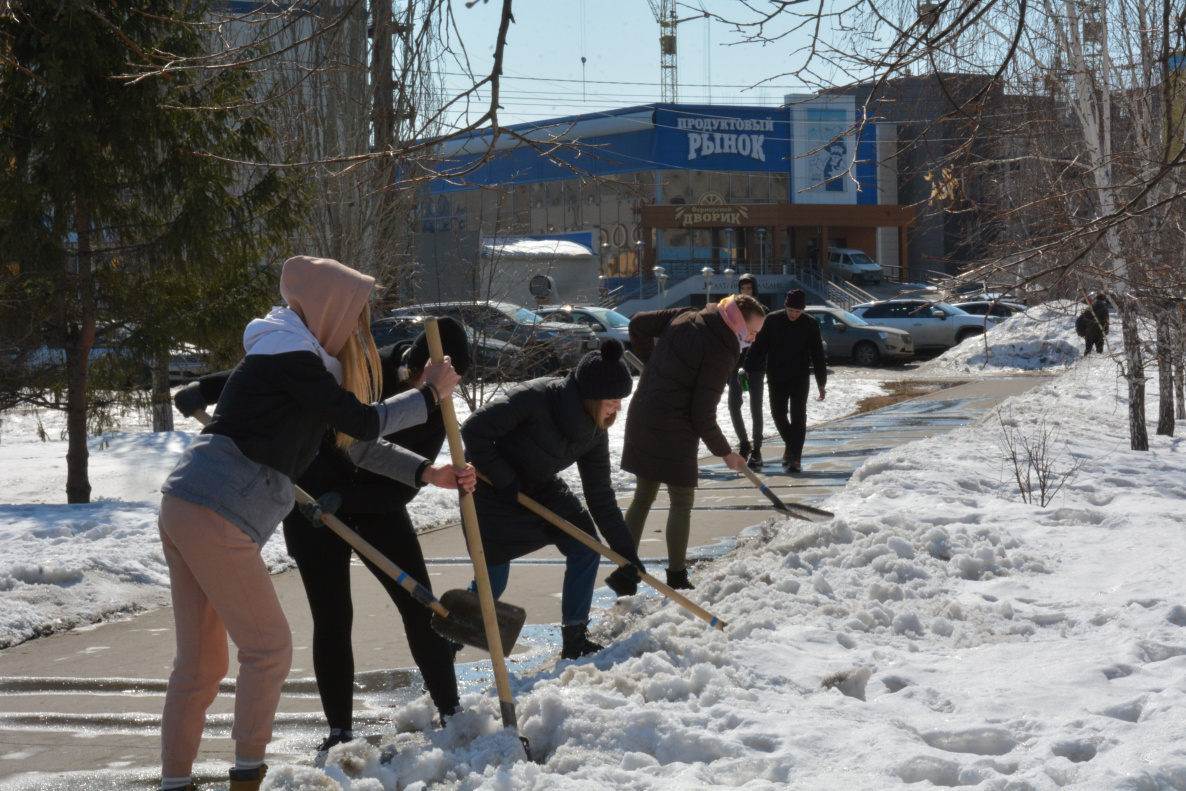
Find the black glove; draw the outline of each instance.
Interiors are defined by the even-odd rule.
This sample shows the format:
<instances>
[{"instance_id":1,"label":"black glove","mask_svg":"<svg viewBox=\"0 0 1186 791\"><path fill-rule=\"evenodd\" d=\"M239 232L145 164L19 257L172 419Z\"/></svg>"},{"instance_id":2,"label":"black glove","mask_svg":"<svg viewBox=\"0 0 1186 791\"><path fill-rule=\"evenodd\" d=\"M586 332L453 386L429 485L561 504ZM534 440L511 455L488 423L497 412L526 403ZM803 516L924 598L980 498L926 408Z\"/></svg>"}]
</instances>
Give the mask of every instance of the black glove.
<instances>
[{"instance_id":1,"label":"black glove","mask_svg":"<svg viewBox=\"0 0 1186 791\"><path fill-rule=\"evenodd\" d=\"M635 557L632 563L618 568L605 579L605 583L619 596L631 596L636 594L640 580L640 573L645 572L645 568L640 560Z\"/></svg>"},{"instance_id":2,"label":"black glove","mask_svg":"<svg viewBox=\"0 0 1186 791\"><path fill-rule=\"evenodd\" d=\"M316 527L322 526L322 516L326 514L335 514L341 507L343 501L339 493L330 491L324 494L312 502L303 502L296 504L299 512Z\"/></svg>"},{"instance_id":3,"label":"black glove","mask_svg":"<svg viewBox=\"0 0 1186 791\"><path fill-rule=\"evenodd\" d=\"M188 384L178 390L173 398L176 409L185 417L191 417L199 410L205 409L208 405L201 392L199 383L195 381Z\"/></svg>"}]
</instances>

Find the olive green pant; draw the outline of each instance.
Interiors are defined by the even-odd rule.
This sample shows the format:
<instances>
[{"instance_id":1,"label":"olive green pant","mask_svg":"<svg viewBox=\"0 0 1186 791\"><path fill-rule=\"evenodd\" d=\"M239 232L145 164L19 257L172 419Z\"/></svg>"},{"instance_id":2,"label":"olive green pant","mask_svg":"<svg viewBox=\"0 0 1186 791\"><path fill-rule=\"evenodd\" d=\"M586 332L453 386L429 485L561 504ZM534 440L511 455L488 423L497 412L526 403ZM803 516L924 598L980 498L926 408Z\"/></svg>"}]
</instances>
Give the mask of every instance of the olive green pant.
<instances>
[{"instance_id":1,"label":"olive green pant","mask_svg":"<svg viewBox=\"0 0 1186 791\"><path fill-rule=\"evenodd\" d=\"M666 527L666 537L668 553L668 569L675 571L686 570L686 558L690 529L690 519L695 496L695 488L667 485L670 503ZM662 484L638 476L633 499L625 515L625 520L637 545L639 545L648 514Z\"/></svg>"}]
</instances>

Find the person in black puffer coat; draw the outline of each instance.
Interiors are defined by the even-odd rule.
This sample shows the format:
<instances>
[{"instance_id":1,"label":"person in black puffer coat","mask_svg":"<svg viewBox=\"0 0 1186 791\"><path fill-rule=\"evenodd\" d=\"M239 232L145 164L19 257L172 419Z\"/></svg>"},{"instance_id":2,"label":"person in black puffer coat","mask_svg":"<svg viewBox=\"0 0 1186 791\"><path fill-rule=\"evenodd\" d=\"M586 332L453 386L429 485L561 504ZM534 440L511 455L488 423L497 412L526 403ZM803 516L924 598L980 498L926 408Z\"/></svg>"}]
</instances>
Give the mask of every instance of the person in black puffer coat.
<instances>
[{"instance_id":1,"label":"person in black puffer coat","mask_svg":"<svg viewBox=\"0 0 1186 791\"><path fill-rule=\"evenodd\" d=\"M765 371L757 369L750 370L745 366L751 349L747 348L741 350L737 371L728 379L728 409L734 430L738 437L738 453L747 459L748 466L753 469L761 469L763 464L761 453L763 438L763 390ZM758 281L754 275L747 273L738 278L738 293L759 299ZM743 392L749 393L751 415L753 427L753 440L751 444L742 412Z\"/></svg>"},{"instance_id":2,"label":"person in black puffer coat","mask_svg":"<svg viewBox=\"0 0 1186 791\"><path fill-rule=\"evenodd\" d=\"M295 507L282 522L288 552L296 561L309 602L313 623L313 669L330 732L318 751L352 740L354 673L350 571L352 547L323 525L315 525ZM355 466L337 447L332 435L326 435L311 466L298 479L296 484L323 504L323 511L336 514L363 538L415 580L432 590L421 547L407 509L418 490ZM431 611L415 601L408 592L365 557L359 558L384 587L400 614L411 653L442 720L460 710L452 645L430 627ZM422 334L410 345L389 346L379 350L383 398L420 386L429 356L426 337ZM437 410L422 424L390 434L384 439L431 460L437 458L446 437L442 414ZM464 376L469 364L469 343L464 328L452 318L439 319L443 347L458 374ZM178 404L189 401L189 409L217 402L229 371L207 376L177 393Z\"/></svg>"},{"instance_id":3,"label":"person in black puffer coat","mask_svg":"<svg viewBox=\"0 0 1186 791\"><path fill-rule=\"evenodd\" d=\"M609 547L634 564L614 572L608 581L619 594L634 592L642 565L611 485L608 429L632 387L632 377L622 358L622 343L609 338L599 350L585 354L574 373L562 378L541 378L518 385L475 411L461 428L469 460L491 483L480 482L474 495L483 548L495 597L499 597L507 585L510 561L548 545L554 545L567 557L562 593L562 659L575 659L604 648L587 637L587 627L600 555L517 503L520 491L594 537L599 529ZM578 465L587 509L557 475L574 463Z\"/></svg>"},{"instance_id":4,"label":"person in black puffer coat","mask_svg":"<svg viewBox=\"0 0 1186 791\"><path fill-rule=\"evenodd\" d=\"M1110 323L1108 298L1104 292L1099 292L1093 299L1089 299L1089 307L1084 309L1076 321L1076 331L1085 341L1085 356L1091 352L1094 347L1098 353L1103 354L1104 340L1109 330Z\"/></svg>"}]
</instances>

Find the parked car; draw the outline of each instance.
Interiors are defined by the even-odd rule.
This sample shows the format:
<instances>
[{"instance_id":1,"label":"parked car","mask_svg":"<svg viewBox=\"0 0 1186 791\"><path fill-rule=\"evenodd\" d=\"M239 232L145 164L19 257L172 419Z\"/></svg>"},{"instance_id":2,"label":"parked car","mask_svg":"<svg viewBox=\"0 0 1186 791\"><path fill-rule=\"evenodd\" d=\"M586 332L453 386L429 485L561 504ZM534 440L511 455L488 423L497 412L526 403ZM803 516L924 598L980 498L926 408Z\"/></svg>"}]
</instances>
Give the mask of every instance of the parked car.
<instances>
[{"instance_id":1,"label":"parked car","mask_svg":"<svg viewBox=\"0 0 1186 791\"><path fill-rule=\"evenodd\" d=\"M851 281L856 284L865 284L880 285L883 275L882 266L864 252L856 249L846 248L829 248L829 271L833 278ZM811 250L808 255L808 263L818 265L818 250Z\"/></svg>"},{"instance_id":2,"label":"parked car","mask_svg":"<svg viewBox=\"0 0 1186 791\"><path fill-rule=\"evenodd\" d=\"M628 349L630 348L629 337L629 319L613 310L596 306L565 306L548 306L539 308L534 312L551 322L559 322L567 324L577 324L589 327L600 341L615 337Z\"/></svg>"},{"instance_id":3,"label":"parked car","mask_svg":"<svg viewBox=\"0 0 1186 791\"><path fill-rule=\"evenodd\" d=\"M875 366L882 360L900 361L914 356L913 340L907 331L887 326L870 325L859 317L847 311L827 306L808 305L805 312L816 319L820 326L822 336L829 350L838 357L847 357L858 365Z\"/></svg>"},{"instance_id":4,"label":"parked car","mask_svg":"<svg viewBox=\"0 0 1186 791\"><path fill-rule=\"evenodd\" d=\"M168 370L169 384L173 385L188 382L213 372L214 368L210 362L208 353L190 344L185 344L171 352Z\"/></svg>"},{"instance_id":5,"label":"parked car","mask_svg":"<svg viewBox=\"0 0 1186 791\"><path fill-rule=\"evenodd\" d=\"M913 339L915 350L944 350L959 344L971 337L982 334L986 325L990 328L1004 319L991 316L973 316L947 303L920 299L895 299L858 305L851 309L853 313L870 324L882 325L907 331Z\"/></svg>"},{"instance_id":6,"label":"parked car","mask_svg":"<svg viewBox=\"0 0 1186 791\"><path fill-rule=\"evenodd\" d=\"M1026 310L1025 306L1013 303L987 300L954 303L954 306L972 315L982 316L987 315L1004 319Z\"/></svg>"},{"instance_id":7,"label":"parked car","mask_svg":"<svg viewBox=\"0 0 1186 791\"><path fill-rule=\"evenodd\" d=\"M474 330L476 337L484 341L490 339L506 342L522 349L523 359L523 374L527 376L542 376L575 367L585 352L598 348L601 344L589 327L546 321L534 312L514 303L491 301L464 302L427 303L393 310L393 316L435 315L452 317Z\"/></svg>"},{"instance_id":8,"label":"parked car","mask_svg":"<svg viewBox=\"0 0 1186 791\"><path fill-rule=\"evenodd\" d=\"M488 337L480 339L470 327L464 327L470 342L471 366L466 378L485 379L521 378L524 361L523 350L514 344ZM402 354L424 330L424 316L408 316L386 317L374 320L370 327L376 346L380 348L394 345L398 347L397 354Z\"/></svg>"}]
</instances>

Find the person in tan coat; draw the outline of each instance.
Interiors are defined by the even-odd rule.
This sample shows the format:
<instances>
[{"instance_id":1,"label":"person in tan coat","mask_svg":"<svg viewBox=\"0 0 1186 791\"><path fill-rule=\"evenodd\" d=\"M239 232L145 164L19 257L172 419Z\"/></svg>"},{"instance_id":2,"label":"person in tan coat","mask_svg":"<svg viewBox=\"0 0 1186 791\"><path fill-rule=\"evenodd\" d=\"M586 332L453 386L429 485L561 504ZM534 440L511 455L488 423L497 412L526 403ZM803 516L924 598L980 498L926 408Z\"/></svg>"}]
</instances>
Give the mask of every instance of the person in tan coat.
<instances>
[{"instance_id":1,"label":"person in tan coat","mask_svg":"<svg viewBox=\"0 0 1186 791\"><path fill-rule=\"evenodd\" d=\"M635 494L625 518L636 543L641 540L643 529L660 484L666 484L671 502L666 531L668 554L667 583L674 588L691 588L685 564L692 506L698 479L698 456L701 441L731 469L738 470L746 460L732 449L716 421L717 407L731 375L736 371L741 349L751 343L764 324L765 313L760 303L752 297L734 295L704 309L684 308L635 314L630 324L631 345L635 354L646 364L628 410L621 468L638 476Z\"/></svg>"}]
</instances>

